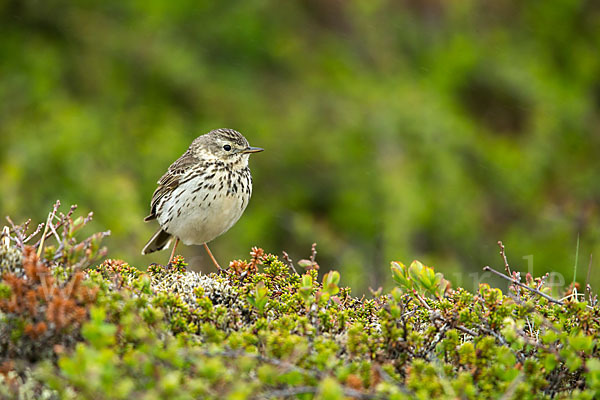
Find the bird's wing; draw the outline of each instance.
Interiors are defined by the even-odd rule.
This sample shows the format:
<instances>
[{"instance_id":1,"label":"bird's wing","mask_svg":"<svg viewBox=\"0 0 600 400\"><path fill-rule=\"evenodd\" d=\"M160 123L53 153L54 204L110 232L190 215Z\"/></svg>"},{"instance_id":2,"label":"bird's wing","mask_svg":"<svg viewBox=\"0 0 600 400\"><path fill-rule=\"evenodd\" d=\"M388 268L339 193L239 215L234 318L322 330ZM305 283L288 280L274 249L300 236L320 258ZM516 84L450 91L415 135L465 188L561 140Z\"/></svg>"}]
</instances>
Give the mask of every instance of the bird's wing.
<instances>
[{"instance_id":1,"label":"bird's wing","mask_svg":"<svg viewBox=\"0 0 600 400\"><path fill-rule=\"evenodd\" d=\"M194 166L198 165L199 160L188 151L185 153L169 167L168 171L158 180L158 186L153 194L151 202L151 211L149 216L145 217L144 221L149 221L157 218L156 209L161 199L168 193L176 189L179 185L183 176Z\"/></svg>"}]
</instances>

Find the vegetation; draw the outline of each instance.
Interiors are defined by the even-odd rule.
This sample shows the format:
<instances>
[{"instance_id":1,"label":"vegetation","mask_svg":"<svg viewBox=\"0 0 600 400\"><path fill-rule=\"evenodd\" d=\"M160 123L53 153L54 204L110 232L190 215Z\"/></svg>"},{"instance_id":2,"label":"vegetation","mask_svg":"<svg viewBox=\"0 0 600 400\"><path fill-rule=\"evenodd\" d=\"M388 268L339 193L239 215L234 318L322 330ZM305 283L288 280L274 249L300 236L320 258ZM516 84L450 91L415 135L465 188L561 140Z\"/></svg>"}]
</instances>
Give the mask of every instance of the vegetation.
<instances>
[{"instance_id":1,"label":"vegetation","mask_svg":"<svg viewBox=\"0 0 600 400\"><path fill-rule=\"evenodd\" d=\"M590 254L599 254L600 239L600 6L592 0L500 0L491 2L424 0L272 0L242 1L2 0L0 8L0 214L46 221L38 225L8 223L0 238L0 399L313 399L600 398L599 304L591 288L600 287L600 278ZM173 264L162 267L166 254L139 255L140 249L156 227L142 222L157 179L197 136L216 127L236 128L266 152L251 161L255 195L240 222L213 244L218 260L233 260L223 273L201 273L203 253L187 246ZM98 211L75 218L75 207L63 214L57 202L46 219L48 201L57 197ZM492 257L499 238L502 257ZM504 245L512 251L509 265Z\"/></svg>"},{"instance_id":2,"label":"vegetation","mask_svg":"<svg viewBox=\"0 0 600 400\"><path fill-rule=\"evenodd\" d=\"M492 256L499 238L510 248L513 262L536 276L557 270L570 284L578 234L581 238L578 276L583 284L590 254L600 255L600 164L600 8L595 0L498 0L494 1L390 0L266 0L242 1L2 0L0 8L0 215L43 220L49 202L57 198L96 211L93 230L113 230L106 242L113 258L124 258L137 267L165 260L163 253L144 257L138 253L157 226L142 223L157 180L195 137L215 127L237 128L254 144L267 150L250 161L256 186L248 209L235 228L214 242L214 252L220 261L242 258L257 241L269 252L287 251L293 259L302 258L315 240L320 246L319 260L325 269L337 269L356 295L369 294L369 288L392 290L387 260L418 260L435 266L457 285L476 291L479 283L468 276L488 264L502 270L501 260ZM181 247L193 270L206 266L200 250ZM600 274L590 274L591 284L600 288ZM522 256L533 256L531 270ZM485 280L499 284L490 273Z\"/></svg>"},{"instance_id":3,"label":"vegetation","mask_svg":"<svg viewBox=\"0 0 600 400\"><path fill-rule=\"evenodd\" d=\"M29 235L26 224L4 229L0 250L1 277L0 292L0 397L8 399L199 399L255 399L272 398L327 399L498 398L507 399L568 398L593 399L600 394L599 310L597 298L589 290L585 302L573 293L560 300L549 297L545 279L526 276L524 281L506 265L511 287L506 294L483 283L475 293L452 287L443 276L417 261L408 266L393 261L390 273L397 285L389 292L376 292L369 298L352 296L349 288L340 285L342 278L335 270L320 277L315 245L310 258L293 263L286 254L283 260L254 247L248 260L234 260L223 273L202 274L188 270L181 255L170 266L150 265L145 273L120 260L109 259L99 264L94 261L105 252L98 241L107 233L96 234L80 242L75 238L91 217L72 219L73 209L66 215L58 212L58 203L44 224Z\"/></svg>"}]
</instances>

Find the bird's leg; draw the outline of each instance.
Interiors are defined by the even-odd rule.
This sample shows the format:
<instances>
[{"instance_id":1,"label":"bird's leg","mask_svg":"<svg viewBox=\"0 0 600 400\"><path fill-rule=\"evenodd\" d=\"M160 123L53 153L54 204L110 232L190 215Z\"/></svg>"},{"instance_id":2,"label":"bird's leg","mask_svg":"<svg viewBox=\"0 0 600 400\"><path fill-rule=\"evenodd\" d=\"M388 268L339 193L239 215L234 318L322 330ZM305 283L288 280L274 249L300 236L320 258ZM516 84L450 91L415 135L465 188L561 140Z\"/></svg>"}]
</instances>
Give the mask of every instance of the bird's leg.
<instances>
[{"instance_id":1,"label":"bird's leg","mask_svg":"<svg viewBox=\"0 0 600 400\"><path fill-rule=\"evenodd\" d=\"M206 251L214 264L219 271L222 271L222 269L216 260L206 243L204 243L204 248L205 246Z\"/></svg>"},{"instance_id":2,"label":"bird's leg","mask_svg":"<svg viewBox=\"0 0 600 400\"><path fill-rule=\"evenodd\" d=\"M169 261L167 265L170 265L172 262L175 255L176 248L179 242L179 238L176 238L175 243L173 247L173 249L170 256Z\"/></svg>"}]
</instances>

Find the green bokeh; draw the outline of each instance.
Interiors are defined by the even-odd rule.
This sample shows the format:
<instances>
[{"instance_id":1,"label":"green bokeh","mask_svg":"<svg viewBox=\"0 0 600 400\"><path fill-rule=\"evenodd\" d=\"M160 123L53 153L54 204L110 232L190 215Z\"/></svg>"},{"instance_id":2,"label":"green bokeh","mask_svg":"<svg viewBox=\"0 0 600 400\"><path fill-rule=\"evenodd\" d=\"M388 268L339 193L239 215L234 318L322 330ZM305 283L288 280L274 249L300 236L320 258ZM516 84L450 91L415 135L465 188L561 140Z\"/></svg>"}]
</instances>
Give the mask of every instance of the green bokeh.
<instances>
[{"instance_id":1,"label":"green bokeh","mask_svg":"<svg viewBox=\"0 0 600 400\"><path fill-rule=\"evenodd\" d=\"M600 257L600 7L595 1L419 1L353 0L229 1L134 1L0 0L0 213L21 220L29 216L41 222L55 199L95 212L95 228L114 232L107 242L112 257L121 257L140 267L167 259L165 252L141 257L140 250L157 226L143 223L157 179L197 136L217 127L233 127L266 152L251 157L255 194L244 216L233 229L213 242L212 249L220 261L246 257L250 246L259 245L271 252L287 251L294 259L309 257L311 242L317 242L322 268L342 271L342 284L352 286L356 293L391 284L388 261L420 259L458 284L471 288L478 278L469 275L487 265L502 268L496 241L504 240L512 263L524 271L528 262L521 257L532 255L535 275L556 270L571 280L578 234L581 238L578 277L584 283L590 253ZM181 248L194 268L212 269L200 248ZM592 268L591 283L600 287L599 266Z\"/></svg>"}]
</instances>

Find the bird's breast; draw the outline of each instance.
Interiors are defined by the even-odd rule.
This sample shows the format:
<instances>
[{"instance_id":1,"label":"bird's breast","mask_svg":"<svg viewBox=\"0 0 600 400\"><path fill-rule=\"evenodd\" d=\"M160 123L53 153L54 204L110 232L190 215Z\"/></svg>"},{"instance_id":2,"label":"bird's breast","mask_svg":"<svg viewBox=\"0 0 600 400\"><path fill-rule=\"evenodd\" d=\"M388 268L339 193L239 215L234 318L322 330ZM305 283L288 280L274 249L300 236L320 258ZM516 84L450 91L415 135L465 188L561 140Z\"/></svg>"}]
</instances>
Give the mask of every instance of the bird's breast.
<instances>
[{"instance_id":1,"label":"bird's breast","mask_svg":"<svg viewBox=\"0 0 600 400\"><path fill-rule=\"evenodd\" d=\"M224 173L220 171L208 172L203 175L188 180L173 191L170 196L166 197L160 208L159 223L167 232L178 237L187 245L194 244L199 245L210 241L232 227L241 216L248 204L251 194L251 178L249 173Z\"/></svg>"}]
</instances>

